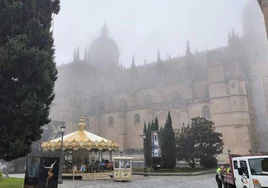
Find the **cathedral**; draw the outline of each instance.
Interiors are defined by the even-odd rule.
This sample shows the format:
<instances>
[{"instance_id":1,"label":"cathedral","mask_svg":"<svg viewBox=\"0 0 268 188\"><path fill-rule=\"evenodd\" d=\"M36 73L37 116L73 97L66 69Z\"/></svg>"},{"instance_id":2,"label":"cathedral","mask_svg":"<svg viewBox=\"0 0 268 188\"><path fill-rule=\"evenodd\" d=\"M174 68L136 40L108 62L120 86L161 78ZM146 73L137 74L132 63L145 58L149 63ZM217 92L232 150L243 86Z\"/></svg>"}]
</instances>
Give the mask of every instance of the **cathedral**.
<instances>
[{"instance_id":1,"label":"cathedral","mask_svg":"<svg viewBox=\"0 0 268 188\"><path fill-rule=\"evenodd\" d=\"M268 106L268 51L263 19L257 4L250 3L243 13L243 35L239 36L234 30L226 34L227 46L199 52L193 52L189 42L186 43L185 56L163 59L158 51L156 61L137 66L133 55L131 68L125 68L119 63L120 51L115 41L109 37L109 29L104 25L100 34L85 51L83 59L79 53L79 48L75 49L74 58L70 63L58 66L58 79L55 86L55 92L56 96L51 109L51 120L65 121L68 132L74 131L81 116L85 116L87 123L87 130L101 136L119 143L121 151L126 153L142 151L143 141L140 136L143 131L144 122L149 122L157 117L161 126L165 124L167 114L170 110L174 129L179 129L184 124L190 123L193 117L201 116L213 121L217 132L223 133L224 149L222 159L226 158L229 149L233 153L246 154L252 151L259 151L268 152L267 136L268 132L267 118Z\"/></svg>"}]
</instances>

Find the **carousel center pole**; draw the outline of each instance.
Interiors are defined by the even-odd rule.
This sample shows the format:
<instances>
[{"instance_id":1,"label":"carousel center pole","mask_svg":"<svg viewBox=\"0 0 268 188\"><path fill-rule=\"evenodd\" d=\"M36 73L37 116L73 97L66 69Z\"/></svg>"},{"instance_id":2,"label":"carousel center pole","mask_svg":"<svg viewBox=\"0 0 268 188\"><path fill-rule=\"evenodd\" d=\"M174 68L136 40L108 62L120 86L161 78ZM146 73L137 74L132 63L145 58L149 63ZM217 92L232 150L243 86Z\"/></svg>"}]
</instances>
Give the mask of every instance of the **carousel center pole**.
<instances>
[{"instance_id":1,"label":"carousel center pole","mask_svg":"<svg viewBox=\"0 0 268 188\"><path fill-rule=\"evenodd\" d=\"M62 176L62 168L64 163L63 162L64 158L63 143L63 139L65 127L64 122L61 126L61 151L60 160L59 169L58 184L62 184L63 183Z\"/></svg>"}]
</instances>

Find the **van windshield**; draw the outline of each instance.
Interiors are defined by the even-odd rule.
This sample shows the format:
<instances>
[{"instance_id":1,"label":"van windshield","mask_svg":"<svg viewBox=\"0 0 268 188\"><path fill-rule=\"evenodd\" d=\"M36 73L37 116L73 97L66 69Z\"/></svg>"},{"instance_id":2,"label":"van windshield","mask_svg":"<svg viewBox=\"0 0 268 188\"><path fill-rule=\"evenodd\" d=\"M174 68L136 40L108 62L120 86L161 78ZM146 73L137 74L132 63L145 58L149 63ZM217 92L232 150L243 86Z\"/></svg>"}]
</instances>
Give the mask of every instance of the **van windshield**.
<instances>
[{"instance_id":1,"label":"van windshield","mask_svg":"<svg viewBox=\"0 0 268 188\"><path fill-rule=\"evenodd\" d=\"M255 159L249 159L249 163L250 169L252 175L267 175L268 177L268 158L259 158Z\"/></svg>"}]
</instances>

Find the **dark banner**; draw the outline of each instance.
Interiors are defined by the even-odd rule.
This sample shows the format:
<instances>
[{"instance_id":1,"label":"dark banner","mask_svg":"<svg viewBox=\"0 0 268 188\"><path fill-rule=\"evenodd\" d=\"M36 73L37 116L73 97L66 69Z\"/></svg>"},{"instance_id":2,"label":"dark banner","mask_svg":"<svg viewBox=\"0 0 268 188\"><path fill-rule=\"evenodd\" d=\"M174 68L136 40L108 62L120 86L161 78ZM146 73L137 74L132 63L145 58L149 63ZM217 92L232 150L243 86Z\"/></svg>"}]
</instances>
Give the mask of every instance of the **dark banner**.
<instances>
[{"instance_id":1,"label":"dark banner","mask_svg":"<svg viewBox=\"0 0 268 188\"><path fill-rule=\"evenodd\" d=\"M155 131L153 132L151 132L151 139L152 157L161 157L161 151L159 143L159 132Z\"/></svg>"},{"instance_id":2,"label":"dark banner","mask_svg":"<svg viewBox=\"0 0 268 188\"><path fill-rule=\"evenodd\" d=\"M38 188L39 169L40 161L41 157L27 157L26 162L26 167L24 183L24 188Z\"/></svg>"},{"instance_id":3,"label":"dark banner","mask_svg":"<svg viewBox=\"0 0 268 188\"><path fill-rule=\"evenodd\" d=\"M27 159L25 176L24 187L25 188L57 188L58 184L58 182L59 162L60 162L58 157L28 157Z\"/></svg>"}]
</instances>

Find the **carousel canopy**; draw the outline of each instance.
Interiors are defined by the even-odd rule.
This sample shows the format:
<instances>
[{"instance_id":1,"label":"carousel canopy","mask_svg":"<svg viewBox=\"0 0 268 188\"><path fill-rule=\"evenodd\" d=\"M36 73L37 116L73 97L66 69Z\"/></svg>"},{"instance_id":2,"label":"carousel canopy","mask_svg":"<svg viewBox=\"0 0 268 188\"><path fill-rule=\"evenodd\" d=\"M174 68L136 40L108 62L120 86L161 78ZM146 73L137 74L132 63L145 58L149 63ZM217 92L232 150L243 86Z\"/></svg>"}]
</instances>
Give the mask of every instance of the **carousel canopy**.
<instances>
[{"instance_id":1,"label":"carousel canopy","mask_svg":"<svg viewBox=\"0 0 268 188\"><path fill-rule=\"evenodd\" d=\"M118 144L114 142L101 137L85 130L86 123L85 122L85 118L82 117L79 122L78 127L78 131L68 134L63 137L63 149L65 150L69 149L74 150L82 149L93 150L106 150L110 151L118 149ZM41 146L45 151L50 150L54 151L55 150L61 149L61 142L62 138L60 137L58 138L57 138L47 142L43 142Z\"/></svg>"}]
</instances>

